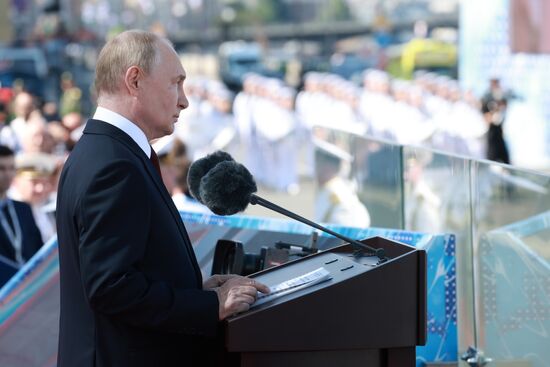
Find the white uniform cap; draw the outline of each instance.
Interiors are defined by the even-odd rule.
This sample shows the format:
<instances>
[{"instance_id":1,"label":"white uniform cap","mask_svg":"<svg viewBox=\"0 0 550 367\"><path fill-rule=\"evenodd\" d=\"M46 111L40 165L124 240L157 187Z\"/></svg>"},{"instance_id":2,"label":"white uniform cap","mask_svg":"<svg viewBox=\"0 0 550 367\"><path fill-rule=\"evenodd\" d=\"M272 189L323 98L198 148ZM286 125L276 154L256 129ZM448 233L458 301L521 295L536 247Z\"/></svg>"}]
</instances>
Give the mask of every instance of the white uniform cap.
<instances>
[{"instance_id":1,"label":"white uniform cap","mask_svg":"<svg viewBox=\"0 0 550 367\"><path fill-rule=\"evenodd\" d=\"M233 93L229 90L225 88L221 88L213 91L213 95L217 98L226 101L231 101L233 98Z\"/></svg>"},{"instance_id":2,"label":"white uniform cap","mask_svg":"<svg viewBox=\"0 0 550 367\"><path fill-rule=\"evenodd\" d=\"M344 162L352 162L353 158L352 156L341 148L335 145L319 139L317 138L313 138L313 142L315 147L316 147L317 151L325 154L334 158L338 158L340 160Z\"/></svg>"},{"instance_id":3,"label":"white uniform cap","mask_svg":"<svg viewBox=\"0 0 550 367\"><path fill-rule=\"evenodd\" d=\"M34 177L45 176L49 176L53 174L57 166L57 158L51 154L41 153L36 152L34 153L24 153L18 154L15 158L15 162L17 174L23 174L28 175Z\"/></svg>"},{"instance_id":4,"label":"white uniform cap","mask_svg":"<svg viewBox=\"0 0 550 367\"><path fill-rule=\"evenodd\" d=\"M407 81L395 79L395 80L392 81L391 86L393 91L398 92L403 92L407 93L409 88L411 87L411 83Z\"/></svg>"},{"instance_id":5,"label":"white uniform cap","mask_svg":"<svg viewBox=\"0 0 550 367\"><path fill-rule=\"evenodd\" d=\"M282 98L294 98L295 94L296 96L296 92L293 88L289 87L283 87L278 89L278 95Z\"/></svg>"},{"instance_id":6,"label":"white uniform cap","mask_svg":"<svg viewBox=\"0 0 550 367\"><path fill-rule=\"evenodd\" d=\"M387 73L380 70L374 70L371 76L372 80L376 82L383 83L388 83L391 81L389 76Z\"/></svg>"},{"instance_id":7,"label":"white uniform cap","mask_svg":"<svg viewBox=\"0 0 550 367\"><path fill-rule=\"evenodd\" d=\"M226 88L225 84L218 80L210 80L207 85L207 89L209 93L216 90L222 89L226 89Z\"/></svg>"},{"instance_id":8,"label":"white uniform cap","mask_svg":"<svg viewBox=\"0 0 550 367\"><path fill-rule=\"evenodd\" d=\"M304 74L304 81L311 81L315 82L319 81L321 77L321 73L317 72L308 72Z\"/></svg>"}]
</instances>

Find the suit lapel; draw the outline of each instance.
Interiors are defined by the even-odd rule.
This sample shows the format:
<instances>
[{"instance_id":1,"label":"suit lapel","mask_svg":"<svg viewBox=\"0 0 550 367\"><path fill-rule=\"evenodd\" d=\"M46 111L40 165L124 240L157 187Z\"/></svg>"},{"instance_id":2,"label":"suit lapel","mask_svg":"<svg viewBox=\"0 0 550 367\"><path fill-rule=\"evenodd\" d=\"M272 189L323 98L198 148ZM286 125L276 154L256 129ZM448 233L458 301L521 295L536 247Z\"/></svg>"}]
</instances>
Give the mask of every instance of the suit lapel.
<instances>
[{"instance_id":1,"label":"suit lapel","mask_svg":"<svg viewBox=\"0 0 550 367\"><path fill-rule=\"evenodd\" d=\"M95 134L108 135L125 145L141 160L149 175L155 184L169 210L177 224L179 230L184 242L187 251L195 270L200 287L202 287L202 275L190 240L180 215L161 178L158 174L152 163L143 151L131 137L118 128L102 121L90 119L87 124L83 134Z\"/></svg>"}]
</instances>

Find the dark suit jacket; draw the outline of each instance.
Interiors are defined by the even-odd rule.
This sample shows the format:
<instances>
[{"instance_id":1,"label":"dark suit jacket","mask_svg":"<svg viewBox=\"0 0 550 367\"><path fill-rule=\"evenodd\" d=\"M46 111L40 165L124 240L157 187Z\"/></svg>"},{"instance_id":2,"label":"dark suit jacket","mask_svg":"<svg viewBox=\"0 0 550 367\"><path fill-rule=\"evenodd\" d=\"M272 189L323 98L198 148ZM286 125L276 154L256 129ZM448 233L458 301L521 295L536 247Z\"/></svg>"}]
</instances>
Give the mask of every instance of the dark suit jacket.
<instances>
[{"instance_id":1,"label":"dark suit jacket","mask_svg":"<svg viewBox=\"0 0 550 367\"><path fill-rule=\"evenodd\" d=\"M218 300L215 291L202 291L202 277L188 235L179 215L161 179L144 153L132 139L118 128L101 121L89 120L82 137L66 162L60 179L57 207L57 224L60 266L61 306L58 367L118 366L199 366L206 365L194 357L205 337L216 337L218 325Z\"/></svg>"},{"instance_id":2,"label":"dark suit jacket","mask_svg":"<svg viewBox=\"0 0 550 367\"><path fill-rule=\"evenodd\" d=\"M20 223L22 234L22 256L25 261L29 260L41 247L43 244L40 232L34 219L31 207L26 203L18 201L12 200L16 214ZM16 261L15 256L15 250L6 233L3 227L0 224L0 254L13 261Z\"/></svg>"}]
</instances>

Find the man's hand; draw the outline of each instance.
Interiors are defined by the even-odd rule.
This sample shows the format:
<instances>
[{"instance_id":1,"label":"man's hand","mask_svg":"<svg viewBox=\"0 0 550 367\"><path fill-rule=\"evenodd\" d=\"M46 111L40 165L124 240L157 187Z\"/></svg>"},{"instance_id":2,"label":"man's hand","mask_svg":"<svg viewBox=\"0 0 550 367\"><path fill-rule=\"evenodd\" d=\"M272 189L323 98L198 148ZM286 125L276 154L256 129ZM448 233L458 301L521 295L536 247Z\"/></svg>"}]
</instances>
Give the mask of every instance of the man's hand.
<instances>
[{"instance_id":1,"label":"man's hand","mask_svg":"<svg viewBox=\"0 0 550 367\"><path fill-rule=\"evenodd\" d=\"M229 316L241 312L247 311L256 300L257 292L269 293L269 288L266 286L252 279L240 276L230 276L224 280L222 285L213 289L217 292L219 303L219 319L223 320Z\"/></svg>"},{"instance_id":2,"label":"man's hand","mask_svg":"<svg viewBox=\"0 0 550 367\"><path fill-rule=\"evenodd\" d=\"M222 285L228 280L235 277L239 277L239 275L232 274L224 275L217 274L212 276L205 281L203 283L203 289L207 290L208 289L213 289Z\"/></svg>"}]
</instances>

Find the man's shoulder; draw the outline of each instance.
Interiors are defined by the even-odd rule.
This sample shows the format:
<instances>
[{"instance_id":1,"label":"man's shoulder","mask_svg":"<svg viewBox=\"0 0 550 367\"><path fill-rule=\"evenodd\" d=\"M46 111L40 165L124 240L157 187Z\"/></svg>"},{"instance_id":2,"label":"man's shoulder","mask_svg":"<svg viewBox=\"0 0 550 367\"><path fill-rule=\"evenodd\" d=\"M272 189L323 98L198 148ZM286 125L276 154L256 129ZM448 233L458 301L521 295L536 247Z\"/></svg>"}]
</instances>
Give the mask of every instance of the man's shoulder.
<instances>
[{"instance_id":1,"label":"man's shoulder","mask_svg":"<svg viewBox=\"0 0 550 367\"><path fill-rule=\"evenodd\" d=\"M68 159L83 159L89 161L94 161L103 157L131 155L132 151L126 144L115 137L107 134L84 134L75 146Z\"/></svg>"},{"instance_id":2,"label":"man's shoulder","mask_svg":"<svg viewBox=\"0 0 550 367\"><path fill-rule=\"evenodd\" d=\"M85 154L84 159L90 154L96 154L91 157L96 158L96 155L100 157L114 155L119 156L127 154L133 155L135 158L139 159L143 152L136 142L128 135L118 128L100 120L89 119L87 123L82 136L75 146L71 156L78 156L83 153Z\"/></svg>"},{"instance_id":3,"label":"man's shoulder","mask_svg":"<svg viewBox=\"0 0 550 367\"><path fill-rule=\"evenodd\" d=\"M32 207L27 203L22 201L16 200L11 199L12 202L16 211L16 212L21 213L27 212L28 213L32 213Z\"/></svg>"},{"instance_id":4,"label":"man's shoulder","mask_svg":"<svg viewBox=\"0 0 550 367\"><path fill-rule=\"evenodd\" d=\"M19 208L26 208L31 209L31 206L27 203L22 201L11 199L10 199L12 202L14 206L14 207Z\"/></svg>"},{"instance_id":5,"label":"man's shoulder","mask_svg":"<svg viewBox=\"0 0 550 367\"><path fill-rule=\"evenodd\" d=\"M82 189L85 187L100 174L122 170L128 171L131 166L138 172L145 173L142 169L143 165L142 161L138 155L129 147L113 138L106 135L84 135L76 145L64 165L59 186L59 189L67 188L67 185ZM73 188L69 191L73 192Z\"/></svg>"}]
</instances>

